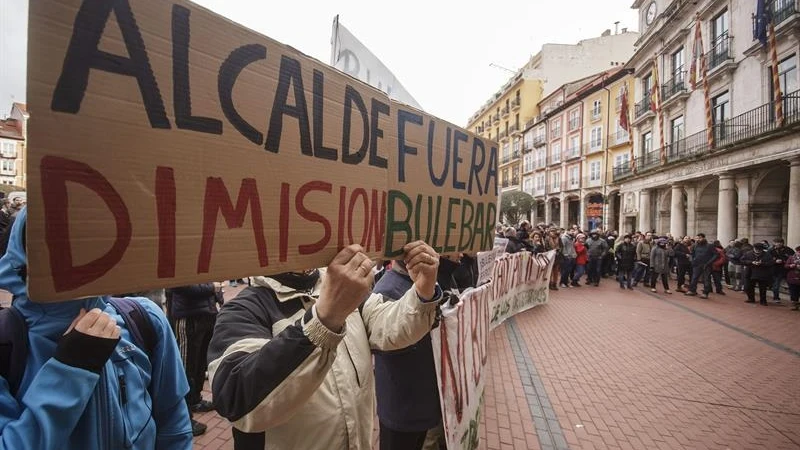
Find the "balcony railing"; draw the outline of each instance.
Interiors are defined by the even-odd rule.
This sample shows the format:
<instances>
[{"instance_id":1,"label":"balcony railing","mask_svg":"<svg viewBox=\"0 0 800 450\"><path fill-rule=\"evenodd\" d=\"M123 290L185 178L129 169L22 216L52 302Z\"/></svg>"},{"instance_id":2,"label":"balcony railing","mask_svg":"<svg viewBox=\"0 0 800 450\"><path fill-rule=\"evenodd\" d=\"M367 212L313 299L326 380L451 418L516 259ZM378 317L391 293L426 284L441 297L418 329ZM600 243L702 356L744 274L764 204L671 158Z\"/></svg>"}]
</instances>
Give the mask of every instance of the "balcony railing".
<instances>
[{"instance_id":1,"label":"balcony railing","mask_svg":"<svg viewBox=\"0 0 800 450\"><path fill-rule=\"evenodd\" d=\"M594 179L590 176L585 176L582 180L582 184L584 188L589 187L594 187L601 186L602 184L602 173L601 171Z\"/></svg>"},{"instance_id":2,"label":"balcony railing","mask_svg":"<svg viewBox=\"0 0 800 450\"><path fill-rule=\"evenodd\" d=\"M536 135L538 136L534 136L533 142L533 146L536 147L540 147L545 145L547 140L545 135Z\"/></svg>"},{"instance_id":3,"label":"balcony railing","mask_svg":"<svg viewBox=\"0 0 800 450\"><path fill-rule=\"evenodd\" d=\"M550 136L551 139L553 139L557 138L561 136L561 128L556 128L558 129L553 128L555 129L551 129Z\"/></svg>"},{"instance_id":4,"label":"balcony railing","mask_svg":"<svg viewBox=\"0 0 800 450\"><path fill-rule=\"evenodd\" d=\"M501 140L507 137L508 135L508 133L504 130L502 130L499 132L498 139Z\"/></svg>"},{"instance_id":5,"label":"balcony railing","mask_svg":"<svg viewBox=\"0 0 800 450\"><path fill-rule=\"evenodd\" d=\"M518 109L521 105L521 98L516 98L512 100L510 105L512 109Z\"/></svg>"},{"instance_id":6,"label":"balcony railing","mask_svg":"<svg viewBox=\"0 0 800 450\"><path fill-rule=\"evenodd\" d=\"M623 129L619 129L615 134L615 140L616 144L619 144L630 141L630 136L629 132Z\"/></svg>"},{"instance_id":7,"label":"balcony railing","mask_svg":"<svg viewBox=\"0 0 800 450\"><path fill-rule=\"evenodd\" d=\"M643 99L635 104L635 108L634 117L638 119L640 117L651 111L651 98L649 92Z\"/></svg>"},{"instance_id":8,"label":"balcony railing","mask_svg":"<svg viewBox=\"0 0 800 450\"><path fill-rule=\"evenodd\" d=\"M520 180L517 176L517 178L512 178L511 183L512 186L518 186L520 184Z\"/></svg>"},{"instance_id":9,"label":"balcony railing","mask_svg":"<svg viewBox=\"0 0 800 450\"><path fill-rule=\"evenodd\" d=\"M726 61L732 59L731 47L732 47L731 37L726 33L715 39L712 49L706 54L706 59L708 62L708 71L712 70Z\"/></svg>"},{"instance_id":10,"label":"balcony railing","mask_svg":"<svg viewBox=\"0 0 800 450\"><path fill-rule=\"evenodd\" d=\"M485 128L481 126L477 126L476 129L477 133L483 133L484 129Z\"/></svg>"},{"instance_id":11,"label":"balcony railing","mask_svg":"<svg viewBox=\"0 0 800 450\"><path fill-rule=\"evenodd\" d=\"M675 73L674 77L666 81L662 86L662 90L663 102L673 97L678 94L687 92L686 82L686 71L682 70Z\"/></svg>"},{"instance_id":12,"label":"balcony railing","mask_svg":"<svg viewBox=\"0 0 800 450\"><path fill-rule=\"evenodd\" d=\"M518 125L514 124L511 124L509 128L509 134L512 135L521 131Z\"/></svg>"},{"instance_id":13,"label":"balcony railing","mask_svg":"<svg viewBox=\"0 0 800 450\"><path fill-rule=\"evenodd\" d=\"M787 20L790 17L798 12L795 4L795 0L774 0L772 5L773 11L773 21L776 26Z\"/></svg>"},{"instance_id":14,"label":"balcony railing","mask_svg":"<svg viewBox=\"0 0 800 450\"><path fill-rule=\"evenodd\" d=\"M504 188L508 188L510 184L508 179L504 179L501 184L501 187Z\"/></svg>"},{"instance_id":15,"label":"balcony railing","mask_svg":"<svg viewBox=\"0 0 800 450\"><path fill-rule=\"evenodd\" d=\"M569 129L570 131L575 130L579 127L580 123L580 119L577 117L573 117L575 118L570 118L568 123L569 125Z\"/></svg>"},{"instance_id":16,"label":"balcony railing","mask_svg":"<svg viewBox=\"0 0 800 450\"><path fill-rule=\"evenodd\" d=\"M565 180L563 183L563 187L561 188L565 191L574 190L580 189L581 185L580 182L580 178L570 178L569 180Z\"/></svg>"},{"instance_id":17,"label":"balcony railing","mask_svg":"<svg viewBox=\"0 0 800 450\"><path fill-rule=\"evenodd\" d=\"M500 121L500 116L499 114L495 114L492 119L492 120L495 125L499 123Z\"/></svg>"},{"instance_id":18,"label":"balcony railing","mask_svg":"<svg viewBox=\"0 0 800 450\"><path fill-rule=\"evenodd\" d=\"M710 146L707 129L666 145L664 150L666 155L666 163L670 164L704 156L713 151L718 151L764 135L769 134L790 126L795 126L800 123L800 89L784 96L783 100L784 121L783 125L779 124L775 116L774 105L770 102L713 126L714 146ZM617 166L613 168L614 182L633 174L634 165L637 174L659 166L663 163L661 155L661 148L636 158L635 163Z\"/></svg>"},{"instance_id":19,"label":"balcony railing","mask_svg":"<svg viewBox=\"0 0 800 450\"><path fill-rule=\"evenodd\" d=\"M502 108L501 113L502 117L506 117L509 115L510 109L508 106Z\"/></svg>"},{"instance_id":20,"label":"balcony railing","mask_svg":"<svg viewBox=\"0 0 800 450\"><path fill-rule=\"evenodd\" d=\"M551 184L551 189L549 192L553 193L557 192L561 192L561 183L559 182L555 182Z\"/></svg>"},{"instance_id":21,"label":"balcony railing","mask_svg":"<svg viewBox=\"0 0 800 450\"><path fill-rule=\"evenodd\" d=\"M532 151L533 151L534 146L533 146L532 142L524 142L523 145L523 153L528 153Z\"/></svg>"},{"instance_id":22,"label":"balcony railing","mask_svg":"<svg viewBox=\"0 0 800 450\"><path fill-rule=\"evenodd\" d=\"M519 151L515 151L510 154L502 156L500 160L502 164L506 164L520 158L520 153Z\"/></svg>"},{"instance_id":23,"label":"balcony railing","mask_svg":"<svg viewBox=\"0 0 800 450\"><path fill-rule=\"evenodd\" d=\"M514 150L511 155L511 159L512 161L520 158L521 155L519 150Z\"/></svg>"},{"instance_id":24,"label":"balcony railing","mask_svg":"<svg viewBox=\"0 0 800 450\"><path fill-rule=\"evenodd\" d=\"M587 155L601 151L603 148L603 140L594 140L583 144L583 154Z\"/></svg>"},{"instance_id":25,"label":"balcony railing","mask_svg":"<svg viewBox=\"0 0 800 450\"><path fill-rule=\"evenodd\" d=\"M563 160L566 161L577 158L581 158L581 150L580 146L574 146L576 147L572 147L565 150L563 156Z\"/></svg>"},{"instance_id":26,"label":"balcony railing","mask_svg":"<svg viewBox=\"0 0 800 450\"><path fill-rule=\"evenodd\" d=\"M560 164L562 161L560 151L559 153L551 154L550 158L548 159L548 163L549 165Z\"/></svg>"},{"instance_id":27,"label":"balcony railing","mask_svg":"<svg viewBox=\"0 0 800 450\"><path fill-rule=\"evenodd\" d=\"M591 119L592 121L596 121L600 119L601 118L602 110L600 109L593 109L591 113Z\"/></svg>"}]
</instances>

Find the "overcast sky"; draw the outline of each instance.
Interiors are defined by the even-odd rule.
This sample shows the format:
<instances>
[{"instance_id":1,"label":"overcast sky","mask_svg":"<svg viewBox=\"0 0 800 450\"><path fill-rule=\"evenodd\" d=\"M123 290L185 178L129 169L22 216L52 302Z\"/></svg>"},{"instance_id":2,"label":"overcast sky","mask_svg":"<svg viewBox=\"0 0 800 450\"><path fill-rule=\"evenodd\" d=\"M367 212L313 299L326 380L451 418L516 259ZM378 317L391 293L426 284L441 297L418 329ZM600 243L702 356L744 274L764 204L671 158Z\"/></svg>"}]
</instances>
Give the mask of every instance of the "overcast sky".
<instances>
[{"instance_id":1,"label":"overcast sky","mask_svg":"<svg viewBox=\"0 0 800 450\"><path fill-rule=\"evenodd\" d=\"M200 4L243 25L287 44L325 63L330 63L330 36L333 17L339 13L341 23L385 63L427 112L461 125L512 75L501 69L490 67L490 62L516 71L545 43L575 43L582 39L599 36L604 29L614 29L615 20L632 31L638 28L635 11L629 8L633 0L505 0L409 0L394 2L357 0L268 2L261 0L195 0ZM24 21L28 0L0 0L0 38L0 64L12 69L0 70L0 116L9 111L12 94L17 101L24 99L24 64L9 64L9 59L16 61L25 57L19 44L23 27L3 26L8 20Z\"/></svg>"}]
</instances>

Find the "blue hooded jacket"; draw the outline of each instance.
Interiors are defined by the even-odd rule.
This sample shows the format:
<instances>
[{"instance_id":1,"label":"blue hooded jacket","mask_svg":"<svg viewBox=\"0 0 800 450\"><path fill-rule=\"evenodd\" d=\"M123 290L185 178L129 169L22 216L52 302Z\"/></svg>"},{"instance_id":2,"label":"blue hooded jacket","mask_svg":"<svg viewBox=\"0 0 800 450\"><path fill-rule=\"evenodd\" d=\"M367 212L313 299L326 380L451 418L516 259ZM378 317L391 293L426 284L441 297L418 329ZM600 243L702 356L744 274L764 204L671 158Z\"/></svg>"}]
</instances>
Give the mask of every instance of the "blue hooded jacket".
<instances>
[{"instance_id":1,"label":"blue hooded jacket","mask_svg":"<svg viewBox=\"0 0 800 450\"><path fill-rule=\"evenodd\" d=\"M135 344L122 318L103 296L53 303L35 303L28 299L25 281L19 276L19 268L27 263L22 237L27 214L24 208L18 215L12 229L7 252L0 260L0 287L12 293L15 306L25 319L29 330L29 352L25 373L15 397L11 395L6 380L0 377L0 450L35 449L39 450L90 449L112 450L188 449L192 448L192 436L188 410L184 400L188 385L176 344L163 312L148 299L139 299L149 314L158 341L151 358ZM98 308L115 318L121 329L121 339L100 374L65 364L54 358L58 341L82 309Z\"/></svg>"}]
</instances>

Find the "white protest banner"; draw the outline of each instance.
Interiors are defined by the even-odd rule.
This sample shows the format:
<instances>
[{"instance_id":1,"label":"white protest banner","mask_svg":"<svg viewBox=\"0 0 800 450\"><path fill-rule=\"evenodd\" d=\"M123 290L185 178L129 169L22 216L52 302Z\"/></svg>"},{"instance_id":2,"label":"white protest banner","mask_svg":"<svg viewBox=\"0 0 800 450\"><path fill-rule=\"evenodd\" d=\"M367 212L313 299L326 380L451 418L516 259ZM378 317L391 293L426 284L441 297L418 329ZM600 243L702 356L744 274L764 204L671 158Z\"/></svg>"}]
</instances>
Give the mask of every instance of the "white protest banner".
<instances>
[{"instance_id":1,"label":"white protest banner","mask_svg":"<svg viewBox=\"0 0 800 450\"><path fill-rule=\"evenodd\" d=\"M331 43L331 65L340 70L376 88L385 93L392 99L421 110L423 109L382 61L376 56L345 27L341 24L338 15L334 19Z\"/></svg>"},{"instance_id":2,"label":"white protest banner","mask_svg":"<svg viewBox=\"0 0 800 450\"><path fill-rule=\"evenodd\" d=\"M431 332L434 354L439 385L443 422L448 450L476 450L479 445L479 434L478 430L485 382L484 377L486 368L489 333L489 303L492 292L490 283L475 289L469 290L462 294L457 306L443 309L440 325Z\"/></svg>"},{"instance_id":3,"label":"white protest banner","mask_svg":"<svg viewBox=\"0 0 800 450\"><path fill-rule=\"evenodd\" d=\"M477 285L481 285L489 281L493 273L495 260L497 256L496 252L492 250L493 251L479 252L477 254L478 271L479 273L477 283Z\"/></svg>"},{"instance_id":4,"label":"white protest banner","mask_svg":"<svg viewBox=\"0 0 800 450\"><path fill-rule=\"evenodd\" d=\"M495 237L494 242L494 246L493 248L495 251L499 251L499 253L504 253L507 247L509 241L507 238Z\"/></svg>"},{"instance_id":5,"label":"white protest banner","mask_svg":"<svg viewBox=\"0 0 800 450\"><path fill-rule=\"evenodd\" d=\"M492 294L490 298L490 321L492 330L511 316L547 302L549 297L548 282L555 256L555 250L535 255L528 252L521 252L513 254L506 254L495 261L495 268L490 285L492 289Z\"/></svg>"},{"instance_id":6,"label":"white protest banner","mask_svg":"<svg viewBox=\"0 0 800 450\"><path fill-rule=\"evenodd\" d=\"M473 252L491 249L497 208L497 144L388 98L385 94L286 45L242 27L187 0L37 0L30 3L28 53L29 161L28 280L30 297L42 302L267 274L325 266L341 248L359 242L372 258L395 259L408 241L423 239L441 253Z\"/></svg>"}]
</instances>

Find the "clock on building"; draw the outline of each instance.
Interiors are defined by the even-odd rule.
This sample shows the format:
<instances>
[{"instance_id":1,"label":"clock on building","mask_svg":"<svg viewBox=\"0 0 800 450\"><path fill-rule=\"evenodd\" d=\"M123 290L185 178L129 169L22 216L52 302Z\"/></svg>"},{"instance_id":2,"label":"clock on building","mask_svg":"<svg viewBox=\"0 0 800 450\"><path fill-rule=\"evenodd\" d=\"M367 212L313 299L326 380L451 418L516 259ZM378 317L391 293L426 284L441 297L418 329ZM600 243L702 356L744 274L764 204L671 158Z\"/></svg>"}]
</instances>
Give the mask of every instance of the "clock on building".
<instances>
[{"instance_id":1,"label":"clock on building","mask_svg":"<svg viewBox=\"0 0 800 450\"><path fill-rule=\"evenodd\" d=\"M647 9L645 19L648 26L652 24L656 16L656 4L655 2L651 2Z\"/></svg>"}]
</instances>

